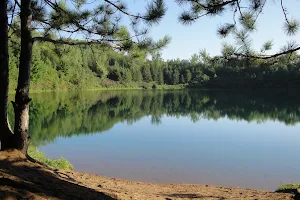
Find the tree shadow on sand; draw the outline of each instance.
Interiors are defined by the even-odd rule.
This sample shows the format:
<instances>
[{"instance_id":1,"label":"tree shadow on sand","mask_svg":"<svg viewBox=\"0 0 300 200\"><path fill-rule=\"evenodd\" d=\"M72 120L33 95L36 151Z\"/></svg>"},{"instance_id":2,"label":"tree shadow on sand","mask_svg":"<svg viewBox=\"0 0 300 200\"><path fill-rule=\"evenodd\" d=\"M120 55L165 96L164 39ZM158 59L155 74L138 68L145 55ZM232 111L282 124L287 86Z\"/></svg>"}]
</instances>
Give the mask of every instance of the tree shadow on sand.
<instances>
[{"instance_id":1,"label":"tree shadow on sand","mask_svg":"<svg viewBox=\"0 0 300 200\"><path fill-rule=\"evenodd\" d=\"M48 199L55 199L74 200L78 199L105 200L113 200L117 199L108 195L90 188L78 184L66 174L61 172L57 172L45 169L38 165L27 165L23 163L28 162L25 158L19 158L17 159L0 159L0 199L37 199L34 197L40 197Z\"/></svg>"},{"instance_id":2,"label":"tree shadow on sand","mask_svg":"<svg viewBox=\"0 0 300 200\"><path fill-rule=\"evenodd\" d=\"M210 198L208 199L219 200L225 200L225 198L220 196L208 196L197 194L187 193L189 194L183 194L179 193L177 194L167 194L167 195L165 194L164 196L168 196L167 200L171 200L173 198L181 198L196 199L206 199Z\"/></svg>"}]
</instances>

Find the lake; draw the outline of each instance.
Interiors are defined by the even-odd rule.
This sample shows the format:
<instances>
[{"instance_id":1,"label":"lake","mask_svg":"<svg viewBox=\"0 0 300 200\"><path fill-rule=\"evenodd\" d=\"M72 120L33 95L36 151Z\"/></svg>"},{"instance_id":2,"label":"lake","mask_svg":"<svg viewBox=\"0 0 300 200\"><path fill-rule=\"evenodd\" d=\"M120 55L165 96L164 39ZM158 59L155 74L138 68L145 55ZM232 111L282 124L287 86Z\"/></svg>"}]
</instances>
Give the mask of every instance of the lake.
<instances>
[{"instance_id":1,"label":"lake","mask_svg":"<svg viewBox=\"0 0 300 200\"><path fill-rule=\"evenodd\" d=\"M274 190L283 182L300 182L300 161L299 157L300 147L300 94L284 91L212 91L190 90L167 91L153 90L125 90L119 91L68 92L32 94L33 101L30 108L30 130L31 144L38 146L41 151L51 158L63 157L69 160L77 171L99 174L105 176L131 180L159 183L192 183ZM10 113L9 118L14 118Z\"/></svg>"}]
</instances>

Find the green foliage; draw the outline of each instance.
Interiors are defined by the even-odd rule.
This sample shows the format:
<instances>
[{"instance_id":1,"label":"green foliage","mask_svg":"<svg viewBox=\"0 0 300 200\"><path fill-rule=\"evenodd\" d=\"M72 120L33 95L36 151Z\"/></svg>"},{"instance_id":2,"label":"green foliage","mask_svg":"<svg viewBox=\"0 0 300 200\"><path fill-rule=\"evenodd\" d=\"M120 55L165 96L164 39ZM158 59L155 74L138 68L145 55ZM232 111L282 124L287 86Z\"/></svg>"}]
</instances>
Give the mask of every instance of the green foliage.
<instances>
[{"instance_id":1,"label":"green foliage","mask_svg":"<svg viewBox=\"0 0 300 200\"><path fill-rule=\"evenodd\" d=\"M164 84L163 78L162 63L161 59L153 61L146 59L147 52L136 47L127 52L117 52L109 48L95 45L83 46L54 45L50 43L34 43L31 71L31 89L35 91L56 90L76 90L89 89L112 88L125 88L123 87L137 88L142 87L140 83L145 82L149 83L154 81L158 84ZM12 91L16 88L18 71L19 45L19 40L17 36L13 34L9 44L10 56L10 90ZM122 28L117 34L124 35L128 34L126 29Z\"/></svg>"},{"instance_id":2,"label":"green foliage","mask_svg":"<svg viewBox=\"0 0 300 200\"><path fill-rule=\"evenodd\" d=\"M285 183L281 184L277 189L276 192L292 192L296 193L296 191L299 187L300 189L300 183Z\"/></svg>"},{"instance_id":3,"label":"green foliage","mask_svg":"<svg viewBox=\"0 0 300 200\"><path fill-rule=\"evenodd\" d=\"M28 150L28 154L33 158L40 162L41 162L47 165L56 169L68 170L72 170L73 168L73 167L69 161L63 158L53 159L48 158L41 152L35 147L33 146L29 146Z\"/></svg>"},{"instance_id":4,"label":"green foliage","mask_svg":"<svg viewBox=\"0 0 300 200\"><path fill-rule=\"evenodd\" d=\"M152 80L152 75L150 69L151 68L147 65L144 65L142 68L142 72L143 80L145 80L145 82L151 82Z\"/></svg>"},{"instance_id":5,"label":"green foliage","mask_svg":"<svg viewBox=\"0 0 300 200\"><path fill-rule=\"evenodd\" d=\"M254 15L251 13L243 13L240 17L240 22L246 30L251 31L253 31L255 28L255 23L256 19Z\"/></svg>"},{"instance_id":6,"label":"green foliage","mask_svg":"<svg viewBox=\"0 0 300 200\"><path fill-rule=\"evenodd\" d=\"M262 48L261 51L261 52L265 52L266 51L271 50L272 46L273 46L273 42L272 41L268 41L264 43Z\"/></svg>"},{"instance_id":7,"label":"green foliage","mask_svg":"<svg viewBox=\"0 0 300 200\"><path fill-rule=\"evenodd\" d=\"M188 87L220 89L257 88L296 88L300 86L300 56L296 54L286 55L268 61L256 59L242 58L235 55L235 48L230 45L224 44L222 52L223 56L221 57L217 56L211 57L203 50L198 54L194 54L190 60L169 60L165 65L163 69L164 75L164 82L169 85L178 83L183 84L188 83ZM271 48L273 42L269 41L264 46L263 52ZM179 74L179 83L178 80L178 72ZM290 49L293 44L291 42Z\"/></svg>"},{"instance_id":8,"label":"green foliage","mask_svg":"<svg viewBox=\"0 0 300 200\"><path fill-rule=\"evenodd\" d=\"M284 31L285 31L287 35L291 36L296 34L299 28L300 23L299 22L298 20L292 19L291 20L287 20L284 24Z\"/></svg>"},{"instance_id":9,"label":"green foliage","mask_svg":"<svg viewBox=\"0 0 300 200\"><path fill-rule=\"evenodd\" d=\"M186 85L184 84L179 84L177 85L158 85L157 84L156 89L169 90L177 90L186 89Z\"/></svg>"}]
</instances>

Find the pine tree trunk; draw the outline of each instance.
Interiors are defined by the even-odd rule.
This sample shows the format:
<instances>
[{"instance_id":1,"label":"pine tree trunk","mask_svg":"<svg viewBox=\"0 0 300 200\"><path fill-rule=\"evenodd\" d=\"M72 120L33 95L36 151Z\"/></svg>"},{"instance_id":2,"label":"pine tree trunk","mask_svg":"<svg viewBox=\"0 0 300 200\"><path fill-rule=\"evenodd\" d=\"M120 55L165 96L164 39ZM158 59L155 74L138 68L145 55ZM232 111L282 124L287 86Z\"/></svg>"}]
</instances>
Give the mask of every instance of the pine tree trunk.
<instances>
[{"instance_id":1,"label":"pine tree trunk","mask_svg":"<svg viewBox=\"0 0 300 200\"><path fill-rule=\"evenodd\" d=\"M8 97L9 75L9 65L8 42L8 28L7 5L7 0L1 0L0 3L0 140L1 142L0 149L3 150L7 149L12 147L12 134L8 121L7 115Z\"/></svg>"},{"instance_id":2,"label":"pine tree trunk","mask_svg":"<svg viewBox=\"0 0 300 200\"><path fill-rule=\"evenodd\" d=\"M29 129L29 103L31 100L29 97L30 75L30 68L32 57L32 46L31 23L32 19L30 4L31 6L31 0L21 0L21 12L20 16L21 20L21 47L20 60L19 71L18 84L16 92L14 105L15 115L14 140L14 148L21 150L26 155L28 147Z\"/></svg>"}]
</instances>

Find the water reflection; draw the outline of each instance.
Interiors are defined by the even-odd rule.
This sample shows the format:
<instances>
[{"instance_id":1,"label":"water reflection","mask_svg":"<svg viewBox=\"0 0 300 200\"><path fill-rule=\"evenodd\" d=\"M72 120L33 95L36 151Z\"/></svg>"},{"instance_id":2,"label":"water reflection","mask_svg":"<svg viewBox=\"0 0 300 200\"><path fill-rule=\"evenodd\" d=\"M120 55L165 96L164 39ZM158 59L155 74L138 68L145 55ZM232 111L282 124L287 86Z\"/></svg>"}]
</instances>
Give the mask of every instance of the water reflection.
<instances>
[{"instance_id":1,"label":"water reflection","mask_svg":"<svg viewBox=\"0 0 300 200\"><path fill-rule=\"evenodd\" d=\"M109 129L119 122L126 122L130 125L145 116L151 116L151 123L158 126L162 121L162 115L176 117L188 117L193 123L202 119L211 119L216 120L227 117L231 120L244 120L249 122L254 121L258 123L262 123L267 120L279 121L287 125L294 125L300 121L300 97L296 93L267 91L258 92L228 91L205 91L193 90L171 91L162 91L158 90L144 91L137 90L135 91L118 91L59 93L54 93L32 94L33 100L30 107L30 128L31 142L35 145L47 144L59 136L64 137L69 137L74 135L98 133ZM10 108L10 119L13 119L12 112L12 108Z\"/></svg>"},{"instance_id":2,"label":"water reflection","mask_svg":"<svg viewBox=\"0 0 300 200\"><path fill-rule=\"evenodd\" d=\"M141 181L185 183L196 183L275 190L281 182L291 181L300 182L300 162L298 158L299 146L300 97L297 93L277 91L205 91L193 90L171 91L149 90L139 90L135 91L118 91L59 93L32 94L33 100L30 107L30 125L31 143L39 147L46 155L54 158L62 156L69 160L77 170L108 176ZM10 119L14 118L10 109Z\"/></svg>"}]
</instances>

